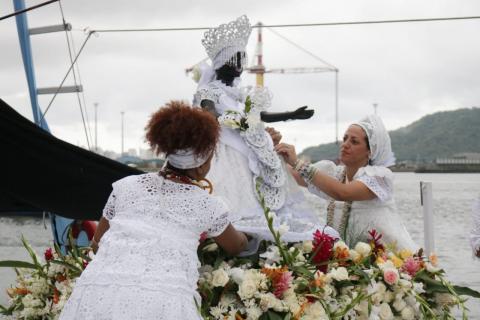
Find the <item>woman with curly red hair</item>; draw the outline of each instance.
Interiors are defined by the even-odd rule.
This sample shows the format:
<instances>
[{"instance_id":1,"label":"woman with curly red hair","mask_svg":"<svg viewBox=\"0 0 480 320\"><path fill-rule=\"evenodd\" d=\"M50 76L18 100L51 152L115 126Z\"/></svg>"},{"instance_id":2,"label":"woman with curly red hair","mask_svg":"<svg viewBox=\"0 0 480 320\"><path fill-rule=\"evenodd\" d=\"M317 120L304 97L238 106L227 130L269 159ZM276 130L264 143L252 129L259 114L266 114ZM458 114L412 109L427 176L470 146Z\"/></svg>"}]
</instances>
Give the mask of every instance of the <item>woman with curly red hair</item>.
<instances>
[{"instance_id":1,"label":"woman with curly red hair","mask_svg":"<svg viewBox=\"0 0 480 320\"><path fill-rule=\"evenodd\" d=\"M92 243L98 250L96 256L79 278L72 294L59 319L201 319L194 302L201 303L196 289L198 277L198 260L196 252L200 235L205 232L230 254L236 254L244 250L248 240L244 234L235 230L228 220L229 210L220 198L211 195L205 190L213 187L204 179L209 170L211 161L219 135L219 126L215 118L207 112L193 108L181 102L172 101L152 115L146 129L146 138L155 152L166 154L167 163L159 173L150 173L127 177L115 182Z\"/></svg>"}]
</instances>

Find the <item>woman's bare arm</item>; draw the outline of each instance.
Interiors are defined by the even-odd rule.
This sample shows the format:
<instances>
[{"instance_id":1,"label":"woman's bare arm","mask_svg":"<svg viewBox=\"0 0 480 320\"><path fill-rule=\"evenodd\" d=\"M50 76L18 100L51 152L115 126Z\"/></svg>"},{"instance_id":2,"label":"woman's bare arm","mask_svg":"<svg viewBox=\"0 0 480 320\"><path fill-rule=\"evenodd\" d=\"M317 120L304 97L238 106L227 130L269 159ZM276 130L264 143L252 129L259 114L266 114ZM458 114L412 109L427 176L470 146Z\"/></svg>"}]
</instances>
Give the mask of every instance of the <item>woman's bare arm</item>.
<instances>
[{"instance_id":1,"label":"woman's bare arm","mask_svg":"<svg viewBox=\"0 0 480 320\"><path fill-rule=\"evenodd\" d=\"M108 232L109 226L110 228L109 222L106 218L102 217L99 222L98 224L92 240L91 242L91 246L94 252L95 253L96 253L98 249L98 245L102 237L107 230Z\"/></svg>"},{"instance_id":2,"label":"woman's bare arm","mask_svg":"<svg viewBox=\"0 0 480 320\"><path fill-rule=\"evenodd\" d=\"M236 230L233 225L229 224L223 233L216 237L214 237L215 242L226 251L229 255L236 255L243 251L246 247L248 242L246 235L242 232Z\"/></svg>"}]
</instances>

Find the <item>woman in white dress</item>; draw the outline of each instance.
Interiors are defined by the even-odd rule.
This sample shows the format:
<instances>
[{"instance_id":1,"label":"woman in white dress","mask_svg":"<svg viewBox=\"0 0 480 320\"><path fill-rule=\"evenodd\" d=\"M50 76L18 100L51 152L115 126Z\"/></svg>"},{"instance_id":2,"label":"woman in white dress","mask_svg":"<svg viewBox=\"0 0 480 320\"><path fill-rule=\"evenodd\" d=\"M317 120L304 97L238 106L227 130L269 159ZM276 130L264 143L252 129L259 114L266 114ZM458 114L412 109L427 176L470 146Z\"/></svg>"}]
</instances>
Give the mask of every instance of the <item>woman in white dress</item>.
<instances>
[{"instance_id":1,"label":"woman in white dress","mask_svg":"<svg viewBox=\"0 0 480 320\"><path fill-rule=\"evenodd\" d=\"M350 125L344 135L340 150L341 165L337 165L331 161L321 161L313 165L298 159L293 146L282 143L276 146L277 152L284 157L287 163L291 166L299 184L308 187L309 191L329 201L327 209L327 224L335 228L349 245L354 246L357 241L366 241L369 237L368 231L374 229L383 236L382 241L387 244L396 244L398 249L406 249L415 250L419 247L414 243L397 213L393 197L393 173L388 167L393 165L395 160L391 147L391 142L388 133L379 117L374 114L359 122Z\"/></svg>"},{"instance_id":2,"label":"woman in white dress","mask_svg":"<svg viewBox=\"0 0 480 320\"><path fill-rule=\"evenodd\" d=\"M331 228L325 228L305 199L302 191L298 186L275 151L272 139L265 127L263 121L276 121L283 117L291 119L305 119L312 115L311 111L301 108L289 113L275 114L265 112L271 104L271 95L266 88L243 88L239 86L240 76L246 64L246 54L245 50L251 31L251 26L246 16L241 16L236 20L207 31L202 41L212 65L201 64L202 71L193 105L207 109L219 118L220 122L234 115L241 117L247 122L246 128L222 126L219 144L208 177L215 185L214 194L221 196L226 200L232 210L232 223L237 229L247 233L253 237L244 255L251 254L256 251L259 238L272 240L272 236L267 226L256 188L258 186L267 206L277 214L274 225L287 224L290 228L282 239L289 242L311 240L316 229L321 229L335 237L339 235ZM247 95L251 102L250 108L246 108Z\"/></svg>"},{"instance_id":3,"label":"woman in white dress","mask_svg":"<svg viewBox=\"0 0 480 320\"><path fill-rule=\"evenodd\" d=\"M219 133L219 127L215 118L208 113L198 109L193 109L180 102L171 102L154 114L147 126L147 140L157 153L167 154L167 165L158 173L150 173L127 177L115 182L92 243L99 251L77 281L73 292L59 319L99 320L104 319L200 319L195 303L202 304L197 291L198 266L197 249L200 235L205 232L230 254L236 254L245 248L247 240L244 234L235 230L228 220L229 211L222 200L206 191L212 186L201 184L208 171Z\"/></svg>"}]
</instances>

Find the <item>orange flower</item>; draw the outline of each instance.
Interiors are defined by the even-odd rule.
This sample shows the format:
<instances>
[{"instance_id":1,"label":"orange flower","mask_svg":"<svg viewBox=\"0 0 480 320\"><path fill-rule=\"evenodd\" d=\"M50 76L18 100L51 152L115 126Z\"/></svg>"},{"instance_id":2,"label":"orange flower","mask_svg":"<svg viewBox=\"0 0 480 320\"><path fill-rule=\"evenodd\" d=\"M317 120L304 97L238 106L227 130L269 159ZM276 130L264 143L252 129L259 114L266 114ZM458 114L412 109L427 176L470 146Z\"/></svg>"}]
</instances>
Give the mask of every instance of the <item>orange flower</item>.
<instances>
[{"instance_id":1,"label":"orange flower","mask_svg":"<svg viewBox=\"0 0 480 320\"><path fill-rule=\"evenodd\" d=\"M56 287L54 287L53 303L56 304L59 302L59 293Z\"/></svg>"},{"instance_id":2,"label":"orange flower","mask_svg":"<svg viewBox=\"0 0 480 320\"><path fill-rule=\"evenodd\" d=\"M286 266L279 268L262 268L261 271L263 273L273 282L275 283L276 282L279 280L283 273L288 271L288 267Z\"/></svg>"},{"instance_id":3,"label":"orange flower","mask_svg":"<svg viewBox=\"0 0 480 320\"><path fill-rule=\"evenodd\" d=\"M21 295L26 295L32 292L25 288L16 288L15 290L16 294Z\"/></svg>"},{"instance_id":4,"label":"orange flower","mask_svg":"<svg viewBox=\"0 0 480 320\"><path fill-rule=\"evenodd\" d=\"M303 314L307 306L308 302L304 302L300 307L300 310L295 314L293 319L295 320L299 320Z\"/></svg>"},{"instance_id":5,"label":"orange flower","mask_svg":"<svg viewBox=\"0 0 480 320\"><path fill-rule=\"evenodd\" d=\"M335 249L334 256L335 258L339 260L346 260L350 256L348 248L344 248L338 247Z\"/></svg>"},{"instance_id":6,"label":"orange flower","mask_svg":"<svg viewBox=\"0 0 480 320\"><path fill-rule=\"evenodd\" d=\"M434 253L432 253L429 257L429 259L432 265L436 267L437 265L438 267L438 258L436 254Z\"/></svg>"}]
</instances>

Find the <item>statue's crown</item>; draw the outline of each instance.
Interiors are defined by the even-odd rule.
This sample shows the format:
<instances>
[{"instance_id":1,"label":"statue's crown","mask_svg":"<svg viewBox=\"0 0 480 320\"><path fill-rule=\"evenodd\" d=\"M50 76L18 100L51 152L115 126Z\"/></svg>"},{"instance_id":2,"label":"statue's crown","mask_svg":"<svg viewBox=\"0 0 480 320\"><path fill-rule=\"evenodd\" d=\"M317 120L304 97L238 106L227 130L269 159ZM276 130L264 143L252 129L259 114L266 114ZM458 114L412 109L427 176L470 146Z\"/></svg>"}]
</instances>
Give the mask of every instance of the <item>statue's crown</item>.
<instances>
[{"instance_id":1,"label":"statue's crown","mask_svg":"<svg viewBox=\"0 0 480 320\"><path fill-rule=\"evenodd\" d=\"M250 35L252 30L250 23L246 15L242 15L242 16L226 24L221 24L219 27L210 29L205 32L202 42L210 59L213 61L223 48L234 47L241 51L245 50Z\"/></svg>"}]
</instances>

